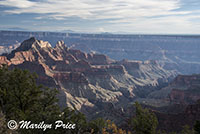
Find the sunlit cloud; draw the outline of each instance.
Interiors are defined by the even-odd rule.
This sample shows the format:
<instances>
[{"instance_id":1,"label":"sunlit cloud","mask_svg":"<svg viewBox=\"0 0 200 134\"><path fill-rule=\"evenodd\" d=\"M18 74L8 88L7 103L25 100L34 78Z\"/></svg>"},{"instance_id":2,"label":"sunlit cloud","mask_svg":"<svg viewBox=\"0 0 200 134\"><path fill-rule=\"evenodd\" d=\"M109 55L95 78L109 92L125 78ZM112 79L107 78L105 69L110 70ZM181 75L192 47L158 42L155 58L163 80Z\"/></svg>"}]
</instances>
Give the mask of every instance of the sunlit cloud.
<instances>
[{"instance_id":1,"label":"sunlit cloud","mask_svg":"<svg viewBox=\"0 0 200 134\"><path fill-rule=\"evenodd\" d=\"M13 7L17 7L14 9L5 10L4 12L12 14L30 13L43 14L50 14L46 16L52 17L55 19L57 19L74 16L87 19L103 19L112 18L141 17L161 15L178 14L185 14L189 12L173 11L171 11L180 7L180 4L178 0L162 0L162 2L159 0L122 0L124 1L116 0L109 0L105 1L95 0L61 0L57 1L53 0L39 1L35 2L26 0L2 0L4 1L0 1L0 5L4 6Z\"/></svg>"},{"instance_id":2,"label":"sunlit cloud","mask_svg":"<svg viewBox=\"0 0 200 134\"><path fill-rule=\"evenodd\" d=\"M36 20L49 19L56 20L65 20L72 17L79 18L87 21L103 21L99 29L97 25L97 31L105 31L106 26L112 31L117 27L121 30L127 30L124 28L128 26L136 29L141 28L140 32L141 31L145 31L147 24L152 28L157 27L157 29L163 29L169 25L174 26L192 27L196 27L190 19L199 18L198 12L200 12L194 8L189 8L200 5L199 1L193 0L193 4L191 3L187 5L187 1L185 0L131 0L61 0L57 1L53 0L38 0L34 1L24 0L0 0L0 6L7 7L11 7L3 10L3 12L7 14L19 15L20 14L37 14L37 17L33 18ZM104 30L100 29L104 26ZM84 29L80 27L79 30Z\"/></svg>"},{"instance_id":3,"label":"sunlit cloud","mask_svg":"<svg viewBox=\"0 0 200 134\"><path fill-rule=\"evenodd\" d=\"M15 7L20 9L21 8L27 8L31 7L35 5L34 3L27 0L19 0L21 1L17 0L2 0L1 2L0 0L0 5L11 7Z\"/></svg>"}]
</instances>

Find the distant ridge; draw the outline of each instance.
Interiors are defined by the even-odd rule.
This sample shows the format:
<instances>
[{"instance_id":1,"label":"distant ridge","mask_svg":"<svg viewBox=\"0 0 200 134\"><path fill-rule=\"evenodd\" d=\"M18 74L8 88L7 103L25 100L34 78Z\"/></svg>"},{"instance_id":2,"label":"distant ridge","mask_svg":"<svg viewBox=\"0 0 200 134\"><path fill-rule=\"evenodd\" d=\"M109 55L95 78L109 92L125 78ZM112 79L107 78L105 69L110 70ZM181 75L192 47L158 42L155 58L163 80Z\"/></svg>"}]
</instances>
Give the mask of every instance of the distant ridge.
<instances>
[{"instance_id":1,"label":"distant ridge","mask_svg":"<svg viewBox=\"0 0 200 134\"><path fill-rule=\"evenodd\" d=\"M126 59L133 60L138 60L142 61L151 60L155 60L159 62L161 66L167 69L177 70L181 74L187 74L200 73L199 69L200 63L200 57L199 53L200 45L199 47L200 41L200 35L144 35L140 34L136 35L112 34L95 34L73 33L67 33L45 32L32 32L4 31L0 31L0 46L12 46L18 42L20 43L29 38L34 36L39 40L45 40L49 42L54 47L58 40L63 40L69 47L74 49L78 49L85 52L92 52L107 55L113 59L118 60Z\"/></svg>"},{"instance_id":2,"label":"distant ridge","mask_svg":"<svg viewBox=\"0 0 200 134\"><path fill-rule=\"evenodd\" d=\"M93 111L102 111L109 103L121 106L129 103L138 98L147 96L151 92L155 90L159 87L168 83L171 79L175 77L176 73L175 71L169 71L164 69L155 61L132 61L126 60L118 61L110 59L108 56L102 54L88 53L70 48L62 41L58 41L54 47L47 41L38 40L32 37L20 43L22 44L17 49L12 51L11 53L4 56L0 56L0 64L7 64L11 68L18 67L16 68L27 69L32 72L36 72L39 76L37 82L40 84L53 88L57 88L59 91L60 106L67 106L81 111L90 117L92 117Z\"/></svg>"}]
</instances>

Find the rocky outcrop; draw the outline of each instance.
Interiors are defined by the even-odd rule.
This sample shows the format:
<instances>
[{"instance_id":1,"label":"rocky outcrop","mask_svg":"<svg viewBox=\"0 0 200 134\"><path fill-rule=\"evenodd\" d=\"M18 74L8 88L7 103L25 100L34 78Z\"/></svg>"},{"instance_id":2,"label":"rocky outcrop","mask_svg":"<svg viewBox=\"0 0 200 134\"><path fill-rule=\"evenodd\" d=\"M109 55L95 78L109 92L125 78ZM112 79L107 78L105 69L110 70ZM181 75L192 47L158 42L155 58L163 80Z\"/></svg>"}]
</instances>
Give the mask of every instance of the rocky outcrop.
<instances>
[{"instance_id":1,"label":"rocky outcrop","mask_svg":"<svg viewBox=\"0 0 200 134\"><path fill-rule=\"evenodd\" d=\"M185 104L191 104L195 102L199 99L200 99L200 94L199 87L196 88L195 86L196 89L189 89L185 91L183 90L176 89L172 89L171 93L169 94L169 98L171 103L176 103L180 104L178 103Z\"/></svg>"},{"instance_id":2,"label":"rocky outcrop","mask_svg":"<svg viewBox=\"0 0 200 134\"><path fill-rule=\"evenodd\" d=\"M200 36L196 35L127 35L105 34L94 34L72 33L64 33L42 32L29 32L7 31L0 31L0 45L6 47L4 46L9 46L15 44L19 42L23 42L24 40L33 36L41 40L48 40L54 46L58 40L65 40L57 44L67 43L69 48L76 49L86 52L90 52L104 54L115 60L119 60L123 59L144 61L149 60L156 60L164 69L171 70L175 70L182 74L187 74L200 73L200 56L199 52ZM94 55L99 59L93 62L98 62L102 59L102 63L94 63L97 64L105 64L108 62L105 55Z\"/></svg>"},{"instance_id":3,"label":"rocky outcrop","mask_svg":"<svg viewBox=\"0 0 200 134\"><path fill-rule=\"evenodd\" d=\"M10 65L10 61L6 58L8 57L2 56L0 56L0 65L4 64L9 65Z\"/></svg>"},{"instance_id":4,"label":"rocky outcrop","mask_svg":"<svg viewBox=\"0 0 200 134\"><path fill-rule=\"evenodd\" d=\"M200 100L200 75L179 75L168 85L170 86L165 87L158 91L152 92L153 93L149 94L149 98L161 99L165 99L167 100L172 104L191 104L195 103L199 98Z\"/></svg>"},{"instance_id":5,"label":"rocky outcrop","mask_svg":"<svg viewBox=\"0 0 200 134\"><path fill-rule=\"evenodd\" d=\"M53 78L57 81L64 83L65 82L70 82L80 84L78 83L83 83L88 84L88 82L86 78L82 73L74 73L76 72L72 73L71 72L67 73L55 73L53 76Z\"/></svg>"},{"instance_id":6,"label":"rocky outcrop","mask_svg":"<svg viewBox=\"0 0 200 134\"><path fill-rule=\"evenodd\" d=\"M8 64L11 68L16 67L23 69L27 69L32 72L36 72L39 76L37 82L46 86L59 89L59 98L61 106L66 106L83 111L88 115L92 113L100 111L104 109L106 105L111 103L117 106L123 106L128 103L132 102L135 98L140 98L142 93L148 95L151 91L155 91L158 87L172 79L177 74L173 71L168 71L164 69L158 64L152 61L130 61L126 60L118 61L113 60L103 54L87 53L67 47L67 45L62 41L57 42L56 46L52 47L48 42L35 39L34 37L26 40L16 49L9 54L0 57L0 64ZM100 103L106 104L102 106L99 106Z\"/></svg>"},{"instance_id":7,"label":"rocky outcrop","mask_svg":"<svg viewBox=\"0 0 200 134\"><path fill-rule=\"evenodd\" d=\"M164 131L169 132L175 131L180 132L183 128L183 126L188 125L192 128L193 127L196 120L200 120L200 104L198 104L188 105L184 112L176 114L169 114L157 112L155 112L158 118L159 124L158 128L162 130L166 130Z\"/></svg>"}]
</instances>

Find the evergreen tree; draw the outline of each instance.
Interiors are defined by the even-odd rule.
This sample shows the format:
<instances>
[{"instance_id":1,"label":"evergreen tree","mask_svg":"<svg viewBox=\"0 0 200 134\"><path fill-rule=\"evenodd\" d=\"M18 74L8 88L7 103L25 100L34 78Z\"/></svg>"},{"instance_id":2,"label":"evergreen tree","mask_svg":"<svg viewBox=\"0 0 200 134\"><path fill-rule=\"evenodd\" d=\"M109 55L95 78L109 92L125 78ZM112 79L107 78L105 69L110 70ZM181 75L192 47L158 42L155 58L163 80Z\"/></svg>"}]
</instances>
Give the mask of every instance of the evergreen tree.
<instances>
[{"instance_id":1,"label":"evergreen tree","mask_svg":"<svg viewBox=\"0 0 200 134\"><path fill-rule=\"evenodd\" d=\"M200 134L200 121L196 121L195 125L194 126L195 134Z\"/></svg>"},{"instance_id":2,"label":"evergreen tree","mask_svg":"<svg viewBox=\"0 0 200 134\"><path fill-rule=\"evenodd\" d=\"M89 133L94 134L102 134L102 131L106 124L106 121L105 120L101 118L96 118L98 119L93 120L88 123L88 129L92 131Z\"/></svg>"},{"instance_id":3,"label":"evergreen tree","mask_svg":"<svg viewBox=\"0 0 200 134\"><path fill-rule=\"evenodd\" d=\"M102 134L130 134L130 132L127 133L126 131L121 129L117 127L115 123L110 121L111 120L107 120L106 123L105 127L102 129Z\"/></svg>"},{"instance_id":4,"label":"evergreen tree","mask_svg":"<svg viewBox=\"0 0 200 134\"><path fill-rule=\"evenodd\" d=\"M136 115L133 119L132 117L131 123L131 127L132 125L135 133L136 131L136 134L156 134L156 130L157 128L158 122L157 118L155 114L151 112L147 109L142 108L142 107L137 101L135 104L136 111Z\"/></svg>"},{"instance_id":5,"label":"evergreen tree","mask_svg":"<svg viewBox=\"0 0 200 134\"><path fill-rule=\"evenodd\" d=\"M87 121L85 115L77 111L66 108L63 110L59 109L57 96L58 92L56 89L52 89L45 87L36 85L36 78L37 78L36 74L31 74L29 71L25 70L16 69L10 70L5 66L0 68L0 108L2 112L3 110L2 117L0 113L0 132L16 133L16 131L6 130L6 121L12 120L19 121L23 120L27 121L31 121L31 123L39 123L43 121L47 124L53 124L59 120L66 124L68 123L75 124L75 129L70 129L72 130L60 128L55 131L55 126L52 126L52 129L48 129L44 131L40 129L41 130L35 129L18 129L17 131L21 134L62 134L81 134L92 133L93 130L95 131L93 133L99 133L102 127L104 127L103 120L100 119L89 123Z\"/></svg>"},{"instance_id":6,"label":"evergreen tree","mask_svg":"<svg viewBox=\"0 0 200 134\"><path fill-rule=\"evenodd\" d=\"M18 120L27 119L30 114L30 112L34 111L38 102L40 96L42 92L40 86L37 86L35 82L36 76L35 74L30 74L27 70L23 71L18 69L9 70L5 67L4 67L0 69L0 93L1 101L0 99L1 108L7 119L8 118Z\"/></svg>"},{"instance_id":7,"label":"evergreen tree","mask_svg":"<svg viewBox=\"0 0 200 134\"><path fill-rule=\"evenodd\" d=\"M183 128L183 131L182 129L181 134L194 134L194 131L190 129L191 128L187 125L186 124Z\"/></svg>"},{"instance_id":8,"label":"evergreen tree","mask_svg":"<svg viewBox=\"0 0 200 134\"><path fill-rule=\"evenodd\" d=\"M15 131L9 130L7 127L6 119L4 113L3 115L2 111L0 111L0 134L19 134Z\"/></svg>"}]
</instances>

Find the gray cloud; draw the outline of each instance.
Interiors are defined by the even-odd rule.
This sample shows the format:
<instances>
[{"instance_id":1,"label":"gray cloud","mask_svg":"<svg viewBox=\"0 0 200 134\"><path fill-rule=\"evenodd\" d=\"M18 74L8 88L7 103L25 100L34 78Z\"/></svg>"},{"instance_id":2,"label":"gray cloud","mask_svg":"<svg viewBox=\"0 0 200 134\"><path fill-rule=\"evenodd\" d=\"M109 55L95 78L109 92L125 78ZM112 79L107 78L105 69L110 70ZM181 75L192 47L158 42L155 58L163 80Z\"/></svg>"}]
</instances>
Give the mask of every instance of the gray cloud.
<instances>
[{"instance_id":1,"label":"gray cloud","mask_svg":"<svg viewBox=\"0 0 200 134\"><path fill-rule=\"evenodd\" d=\"M59 20L65 19L71 17L77 17L86 20L94 21L101 20L105 20L103 24L111 25L112 23L113 28L108 27L104 27L96 28L100 31L107 31L104 29L112 30L116 27L120 27L125 30L128 26L128 29L137 29L142 31L146 29L152 30L156 29L164 29L170 26L174 26L174 29L181 29L181 26L188 30L191 26L194 30L198 27L191 25L194 23L189 20L195 18L199 18L199 15L193 15L194 11L188 10L183 9L183 0L161 0L163 1L157 0L56 0L40 0L36 1L22 0L0 0L0 6L11 7L13 8L5 10L3 11L8 14L13 14L34 13L40 16L34 19L40 19L47 18ZM147 23L149 27L147 29ZM196 13L200 11L195 11Z\"/></svg>"},{"instance_id":2,"label":"gray cloud","mask_svg":"<svg viewBox=\"0 0 200 134\"><path fill-rule=\"evenodd\" d=\"M97 19L120 18L133 18L138 17L155 16L160 15L179 14L183 14L188 12L184 12L178 11L180 12L171 11L180 7L179 3L180 4L178 0L162 0L162 2L159 0L116 0L100 0L61 0L57 1L53 0L47 0L39 1L35 2L26 0L2 0L4 1L0 1L0 5L11 7L15 7L15 9L9 10L5 10L4 12L12 14L30 13L45 14L52 14L47 16L56 19L62 19L66 17L76 16L81 18L88 19Z\"/></svg>"}]
</instances>

